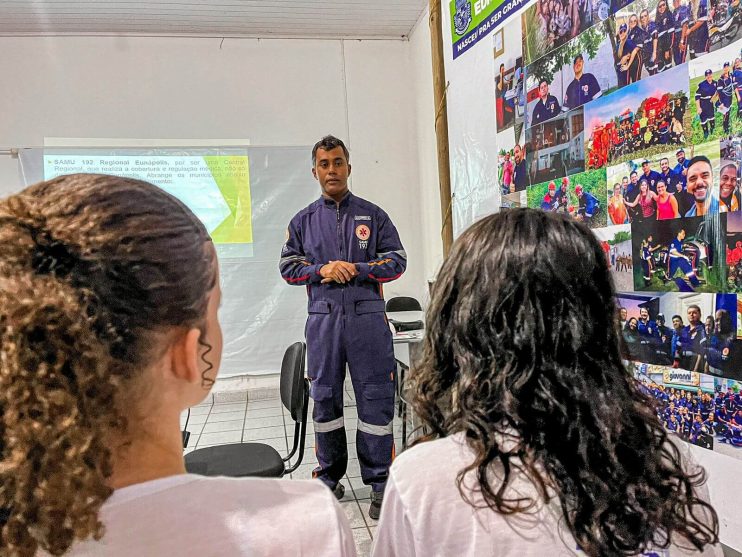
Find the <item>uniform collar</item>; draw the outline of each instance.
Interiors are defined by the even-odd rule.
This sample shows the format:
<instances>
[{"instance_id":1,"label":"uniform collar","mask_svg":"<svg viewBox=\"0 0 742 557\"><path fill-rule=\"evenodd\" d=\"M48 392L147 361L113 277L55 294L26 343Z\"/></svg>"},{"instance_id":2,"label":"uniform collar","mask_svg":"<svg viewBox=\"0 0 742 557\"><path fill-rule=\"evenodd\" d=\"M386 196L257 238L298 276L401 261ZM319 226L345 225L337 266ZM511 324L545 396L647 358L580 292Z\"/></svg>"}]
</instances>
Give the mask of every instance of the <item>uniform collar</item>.
<instances>
[{"instance_id":1,"label":"uniform collar","mask_svg":"<svg viewBox=\"0 0 742 557\"><path fill-rule=\"evenodd\" d=\"M350 202L353 196L349 189L345 195L339 203L340 207L346 207ZM325 205L332 206L336 206L337 204L334 199L322 195L320 199Z\"/></svg>"}]
</instances>

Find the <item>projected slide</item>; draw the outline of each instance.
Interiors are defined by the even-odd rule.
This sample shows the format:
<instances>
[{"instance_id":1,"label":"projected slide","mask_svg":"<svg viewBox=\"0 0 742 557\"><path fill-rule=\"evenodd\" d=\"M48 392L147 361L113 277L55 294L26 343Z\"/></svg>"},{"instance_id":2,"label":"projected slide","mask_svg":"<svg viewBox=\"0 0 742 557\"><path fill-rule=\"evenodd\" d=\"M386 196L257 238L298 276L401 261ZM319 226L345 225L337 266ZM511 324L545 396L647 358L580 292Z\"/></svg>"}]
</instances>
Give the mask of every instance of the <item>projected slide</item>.
<instances>
[{"instance_id":1,"label":"projected slide","mask_svg":"<svg viewBox=\"0 0 742 557\"><path fill-rule=\"evenodd\" d=\"M216 244L243 244L240 255L252 256L252 227L251 200L248 155L238 155L186 156L182 155L142 155L52 154L44 153L44 179L48 180L60 175L76 173L94 173L109 174L140 179L156 185L184 202L206 226Z\"/></svg>"}]
</instances>

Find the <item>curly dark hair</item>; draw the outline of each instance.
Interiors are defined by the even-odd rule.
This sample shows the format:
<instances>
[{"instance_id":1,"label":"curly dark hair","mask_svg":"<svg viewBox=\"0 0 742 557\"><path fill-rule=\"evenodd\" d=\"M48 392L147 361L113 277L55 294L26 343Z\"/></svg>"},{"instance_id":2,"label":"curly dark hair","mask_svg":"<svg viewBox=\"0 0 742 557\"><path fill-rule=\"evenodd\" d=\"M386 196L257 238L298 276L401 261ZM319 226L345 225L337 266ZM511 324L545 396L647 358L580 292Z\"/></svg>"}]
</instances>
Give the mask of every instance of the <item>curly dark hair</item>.
<instances>
[{"instance_id":1,"label":"curly dark hair","mask_svg":"<svg viewBox=\"0 0 742 557\"><path fill-rule=\"evenodd\" d=\"M127 432L126 407L147 388L141 369L161 352L156 335L178 328L204 328L208 297L217 280L215 254L206 229L180 201L151 184L131 179L78 173L32 186L0 202L0 483L0 507L11 511L0 533L0 555L12 557L31 557L41 550L57 556L66 552L76 540L101 537L104 531L97 513L112 491L106 480L112 475L112 434L119 437Z\"/></svg>"},{"instance_id":2,"label":"curly dark hair","mask_svg":"<svg viewBox=\"0 0 742 557\"><path fill-rule=\"evenodd\" d=\"M531 510L539 501L516 495L508 489L517 474L524 474L535 487L540 500L559 499L565 524L582 550L593 556L631 555L651 547L665 547L682 537L697 549L718 541L718 519L712 507L695 495L694 488L705 482L705 473L684 471L679 448L669 440L655 413L653 399L642 393L620 357L615 292L601 245L587 227L565 216L529 209L510 209L482 219L460 235L436 279L427 318L422 360L410 376L411 404L427 434L424 440L463 432L476 458L457 477L461 497L473 504L463 484L465 474L475 473L486 506L505 515ZM502 482L496 480L491 466L500 466L505 473Z\"/></svg>"}]
</instances>

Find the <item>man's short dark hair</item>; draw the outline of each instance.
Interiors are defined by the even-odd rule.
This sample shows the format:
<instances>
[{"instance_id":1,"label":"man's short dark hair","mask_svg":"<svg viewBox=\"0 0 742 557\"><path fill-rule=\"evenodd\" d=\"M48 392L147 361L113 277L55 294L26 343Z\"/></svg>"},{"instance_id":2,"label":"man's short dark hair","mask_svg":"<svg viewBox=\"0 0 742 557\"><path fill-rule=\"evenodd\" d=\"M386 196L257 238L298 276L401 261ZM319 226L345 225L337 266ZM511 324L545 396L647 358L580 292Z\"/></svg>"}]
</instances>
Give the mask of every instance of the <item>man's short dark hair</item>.
<instances>
[{"instance_id":1,"label":"man's short dark hair","mask_svg":"<svg viewBox=\"0 0 742 557\"><path fill-rule=\"evenodd\" d=\"M338 147L341 147L346 158L346 162L350 163L350 157L349 152L343 141L331 135L327 135L318 141L314 146L312 150L312 165L316 165L316 154L318 149L322 149L326 151L329 151Z\"/></svg>"},{"instance_id":2,"label":"man's short dark hair","mask_svg":"<svg viewBox=\"0 0 742 557\"><path fill-rule=\"evenodd\" d=\"M680 315L676 314L674 315L673 315L671 320L679 319L681 322L682 323L683 321L682 317Z\"/></svg>"},{"instance_id":3,"label":"man's short dark hair","mask_svg":"<svg viewBox=\"0 0 742 557\"><path fill-rule=\"evenodd\" d=\"M709 158L703 155L697 155L692 158L689 162L688 168L689 168L695 164L700 162L704 162L713 168L713 167Z\"/></svg>"},{"instance_id":4,"label":"man's short dark hair","mask_svg":"<svg viewBox=\"0 0 742 557\"><path fill-rule=\"evenodd\" d=\"M692 304L687 307L687 310L694 309L701 313L701 310L699 306L694 304Z\"/></svg>"}]
</instances>

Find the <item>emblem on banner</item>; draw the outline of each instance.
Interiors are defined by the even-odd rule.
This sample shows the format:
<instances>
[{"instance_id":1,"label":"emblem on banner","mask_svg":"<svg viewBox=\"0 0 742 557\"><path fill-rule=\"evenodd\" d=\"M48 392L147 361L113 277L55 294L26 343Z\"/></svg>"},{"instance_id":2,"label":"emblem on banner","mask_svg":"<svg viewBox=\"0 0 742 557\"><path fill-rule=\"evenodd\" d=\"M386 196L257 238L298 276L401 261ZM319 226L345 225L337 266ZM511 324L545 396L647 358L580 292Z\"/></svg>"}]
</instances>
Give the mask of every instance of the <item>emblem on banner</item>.
<instances>
[{"instance_id":1,"label":"emblem on banner","mask_svg":"<svg viewBox=\"0 0 742 557\"><path fill-rule=\"evenodd\" d=\"M470 0L456 0L456 11L454 15L454 25L456 33L460 35L464 35L468 29L472 21L471 8L471 4Z\"/></svg>"}]
</instances>

